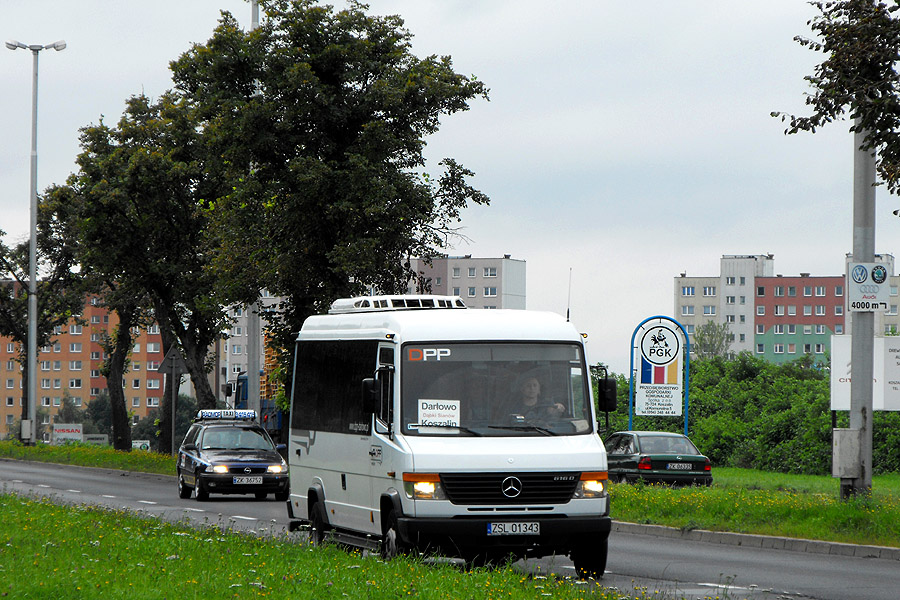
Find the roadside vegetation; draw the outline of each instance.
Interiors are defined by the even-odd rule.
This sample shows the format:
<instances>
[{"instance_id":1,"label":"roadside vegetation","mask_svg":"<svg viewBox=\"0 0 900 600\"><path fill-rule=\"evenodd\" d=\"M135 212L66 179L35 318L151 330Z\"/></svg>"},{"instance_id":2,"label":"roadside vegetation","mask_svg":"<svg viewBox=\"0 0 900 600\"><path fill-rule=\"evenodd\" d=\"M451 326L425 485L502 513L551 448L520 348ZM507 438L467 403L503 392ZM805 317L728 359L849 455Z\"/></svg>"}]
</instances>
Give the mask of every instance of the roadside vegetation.
<instances>
[{"instance_id":1,"label":"roadside vegetation","mask_svg":"<svg viewBox=\"0 0 900 600\"><path fill-rule=\"evenodd\" d=\"M170 598L281 598L299 599L362 598L374 599L403 598L440 599L475 598L491 599L572 598L619 599L618 592L603 589L599 583L540 576L527 576L512 568L463 570L452 564L403 557L386 563L377 557L348 552L334 546L315 547L279 531L260 537L231 530L225 523L209 523L199 529L184 523L167 523L131 512L100 509L87 506L59 506L50 501L0 493L0 573L8 574L0 585L0 596L23 598L126 598L130 600Z\"/></svg>"}]
</instances>

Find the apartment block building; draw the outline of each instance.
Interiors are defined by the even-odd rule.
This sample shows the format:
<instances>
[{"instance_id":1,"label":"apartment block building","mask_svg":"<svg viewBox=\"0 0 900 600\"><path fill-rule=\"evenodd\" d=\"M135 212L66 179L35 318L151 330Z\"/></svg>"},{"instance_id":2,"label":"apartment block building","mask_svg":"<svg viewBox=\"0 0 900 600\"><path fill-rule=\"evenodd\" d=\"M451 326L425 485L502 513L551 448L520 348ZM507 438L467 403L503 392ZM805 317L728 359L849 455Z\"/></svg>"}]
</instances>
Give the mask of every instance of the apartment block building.
<instances>
[{"instance_id":1,"label":"apartment block building","mask_svg":"<svg viewBox=\"0 0 900 600\"><path fill-rule=\"evenodd\" d=\"M501 308L526 309L526 262L506 255L501 258L480 258L465 255L436 257L428 265L423 259L414 259L413 267L418 274L418 280L409 286L409 293L427 293L460 296L469 308L482 309L496 309Z\"/></svg>"},{"instance_id":2,"label":"apartment block building","mask_svg":"<svg viewBox=\"0 0 900 600\"><path fill-rule=\"evenodd\" d=\"M67 395L76 407L83 407L107 389L107 379L100 374L105 355L100 341L113 333L118 324L117 316L100 306L97 297L90 297L86 300L80 324L73 319L64 326L56 327L49 345L39 349L39 355L34 365L37 376L37 406L42 424L47 425L51 423L61 407L63 397ZM135 339L128 371L123 378L122 385L125 392L126 405L135 423L146 416L150 410L159 406L163 395L163 374L156 372L164 357L158 325L134 330ZM0 405L0 438L7 437L12 426L22 415L26 382L18 360L20 353L19 344L7 337L0 336L0 381L2 385L2 401Z\"/></svg>"},{"instance_id":3,"label":"apartment block building","mask_svg":"<svg viewBox=\"0 0 900 600\"><path fill-rule=\"evenodd\" d=\"M831 336L850 333L850 320L846 316L845 275L813 276L809 273L801 273L797 276L785 276L774 273L774 256L764 255L722 255L719 275L689 278L685 272L675 278L674 303L676 319L684 326L689 336L706 321L728 325L731 338L731 352L748 351L769 361L781 363L809 354L822 359L831 350ZM876 314L876 334L895 333L900 329L900 317L898 313L898 286L900 279L894 275L894 257L886 253L875 260L886 265L890 274L891 300L889 312Z\"/></svg>"}]
</instances>

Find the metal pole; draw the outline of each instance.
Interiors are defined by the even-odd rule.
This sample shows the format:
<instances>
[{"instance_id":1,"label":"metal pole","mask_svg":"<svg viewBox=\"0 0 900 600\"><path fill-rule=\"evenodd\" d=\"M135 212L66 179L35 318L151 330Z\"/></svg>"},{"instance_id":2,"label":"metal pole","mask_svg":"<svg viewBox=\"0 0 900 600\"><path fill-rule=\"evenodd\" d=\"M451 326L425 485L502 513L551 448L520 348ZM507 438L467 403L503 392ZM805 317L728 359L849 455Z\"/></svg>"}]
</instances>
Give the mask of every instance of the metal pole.
<instances>
[{"instance_id":1,"label":"metal pole","mask_svg":"<svg viewBox=\"0 0 900 600\"><path fill-rule=\"evenodd\" d=\"M32 134L30 164L30 219L28 317L27 370L28 417L31 422L31 437L27 442L34 445L37 438L36 410L37 385L36 381L37 333L37 292L36 287L37 271L36 262L37 202L37 129L38 63L40 47L32 47L33 59L32 114Z\"/></svg>"},{"instance_id":2,"label":"metal pole","mask_svg":"<svg viewBox=\"0 0 900 600\"><path fill-rule=\"evenodd\" d=\"M260 419L262 418L261 411L260 384L261 356L260 347L261 331L260 314L261 304L258 300L249 307L248 322L248 342L247 346L248 360L247 370L248 394L247 408L256 411ZM251 30L257 29L259 21L259 9L257 1L252 1L251 6Z\"/></svg>"},{"instance_id":3,"label":"metal pole","mask_svg":"<svg viewBox=\"0 0 900 600\"><path fill-rule=\"evenodd\" d=\"M845 498L850 494L870 493L872 481L872 447L873 433L872 424L873 394L874 312L852 312L850 429L859 431L859 455L860 475L855 478L841 479L841 497ZM875 157L873 152L859 149L864 142L865 132L857 130L854 135L853 238L853 262L874 262L875 200ZM861 125L858 118L855 123L858 129Z\"/></svg>"}]
</instances>

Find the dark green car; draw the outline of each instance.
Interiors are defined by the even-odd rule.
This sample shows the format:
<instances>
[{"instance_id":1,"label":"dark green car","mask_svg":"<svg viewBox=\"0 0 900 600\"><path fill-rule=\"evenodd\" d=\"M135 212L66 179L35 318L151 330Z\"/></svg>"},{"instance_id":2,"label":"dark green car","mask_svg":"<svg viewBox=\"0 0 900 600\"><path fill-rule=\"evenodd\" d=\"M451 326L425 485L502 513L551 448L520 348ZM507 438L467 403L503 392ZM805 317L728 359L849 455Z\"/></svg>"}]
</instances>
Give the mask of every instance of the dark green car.
<instances>
[{"instance_id":1,"label":"dark green car","mask_svg":"<svg viewBox=\"0 0 900 600\"><path fill-rule=\"evenodd\" d=\"M711 461L702 454L686 436L675 433L648 431L624 431L612 434L604 441L607 451L609 479L616 482L634 482L640 479L649 483L661 483L681 485L712 485Z\"/></svg>"}]
</instances>

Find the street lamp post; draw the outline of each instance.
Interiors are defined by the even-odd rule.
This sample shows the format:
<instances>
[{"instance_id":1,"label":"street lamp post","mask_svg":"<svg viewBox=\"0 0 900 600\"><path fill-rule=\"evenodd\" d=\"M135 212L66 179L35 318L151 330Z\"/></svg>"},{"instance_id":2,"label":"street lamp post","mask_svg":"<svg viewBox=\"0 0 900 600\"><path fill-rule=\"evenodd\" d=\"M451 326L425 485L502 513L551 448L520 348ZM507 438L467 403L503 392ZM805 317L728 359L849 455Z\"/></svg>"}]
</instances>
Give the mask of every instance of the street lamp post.
<instances>
[{"instance_id":1,"label":"street lamp post","mask_svg":"<svg viewBox=\"0 0 900 600\"><path fill-rule=\"evenodd\" d=\"M22 423L22 439L33 445L36 439L36 397L37 391L35 365L37 354L37 302L36 281L37 277L36 256L37 210L37 102L38 80L38 57L41 50L52 48L57 51L62 51L67 45L62 40L46 45L35 44L27 45L15 40L9 40L4 43L8 49L15 50L20 48L30 50L33 55L32 116L31 160L30 173L31 177L30 216L29 269L28 311L27 372L28 412L28 424Z\"/></svg>"}]
</instances>

